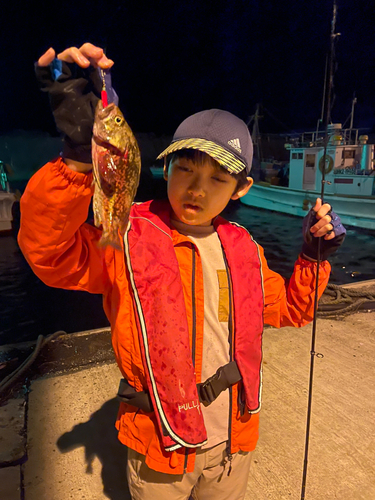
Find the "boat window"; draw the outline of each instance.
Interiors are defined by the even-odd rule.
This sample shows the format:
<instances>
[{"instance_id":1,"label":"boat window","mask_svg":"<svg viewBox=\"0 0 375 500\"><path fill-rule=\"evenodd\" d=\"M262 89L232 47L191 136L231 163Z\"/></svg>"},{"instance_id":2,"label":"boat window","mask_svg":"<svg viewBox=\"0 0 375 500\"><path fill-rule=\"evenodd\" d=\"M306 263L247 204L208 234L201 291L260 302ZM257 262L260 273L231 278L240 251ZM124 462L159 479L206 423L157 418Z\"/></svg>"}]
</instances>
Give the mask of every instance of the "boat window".
<instances>
[{"instance_id":1,"label":"boat window","mask_svg":"<svg viewBox=\"0 0 375 500\"><path fill-rule=\"evenodd\" d=\"M303 152L293 152L292 155L292 159L294 160L299 159L303 159Z\"/></svg>"},{"instance_id":2,"label":"boat window","mask_svg":"<svg viewBox=\"0 0 375 500\"><path fill-rule=\"evenodd\" d=\"M343 159L354 159L355 157L355 150L353 149L349 150L343 149L342 156Z\"/></svg>"},{"instance_id":3,"label":"boat window","mask_svg":"<svg viewBox=\"0 0 375 500\"><path fill-rule=\"evenodd\" d=\"M315 166L315 161L316 155L314 154L306 154L306 163L305 161L306 167L314 168Z\"/></svg>"}]
</instances>

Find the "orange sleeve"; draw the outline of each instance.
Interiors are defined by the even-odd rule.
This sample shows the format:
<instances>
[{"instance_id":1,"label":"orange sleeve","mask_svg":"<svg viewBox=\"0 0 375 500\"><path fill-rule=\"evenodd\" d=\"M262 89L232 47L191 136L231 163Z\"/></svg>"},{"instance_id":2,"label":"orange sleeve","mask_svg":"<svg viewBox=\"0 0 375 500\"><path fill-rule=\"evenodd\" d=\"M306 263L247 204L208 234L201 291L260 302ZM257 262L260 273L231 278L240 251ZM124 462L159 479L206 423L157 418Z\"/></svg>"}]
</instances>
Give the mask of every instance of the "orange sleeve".
<instances>
[{"instance_id":1,"label":"orange sleeve","mask_svg":"<svg viewBox=\"0 0 375 500\"><path fill-rule=\"evenodd\" d=\"M83 290L93 293L104 294L109 284L108 276L104 260L104 252L97 245L101 232L97 228L85 223L92 195L92 175L74 172L65 165L62 159L58 159L43 166L30 180L21 199L21 219L18 243L24 255L35 274L48 286L76 290Z\"/></svg>"},{"instance_id":2,"label":"orange sleeve","mask_svg":"<svg viewBox=\"0 0 375 500\"><path fill-rule=\"evenodd\" d=\"M276 327L293 326L300 327L305 325L312 321L314 309L315 291L317 264L299 257L295 264L293 274L289 280L283 278L283 277L269 269L267 262L265 258L263 249L259 246L262 266L265 308L264 306L264 323ZM328 261L323 261L320 265L319 274L318 297L320 298L326 288L330 275L331 267Z\"/></svg>"}]
</instances>

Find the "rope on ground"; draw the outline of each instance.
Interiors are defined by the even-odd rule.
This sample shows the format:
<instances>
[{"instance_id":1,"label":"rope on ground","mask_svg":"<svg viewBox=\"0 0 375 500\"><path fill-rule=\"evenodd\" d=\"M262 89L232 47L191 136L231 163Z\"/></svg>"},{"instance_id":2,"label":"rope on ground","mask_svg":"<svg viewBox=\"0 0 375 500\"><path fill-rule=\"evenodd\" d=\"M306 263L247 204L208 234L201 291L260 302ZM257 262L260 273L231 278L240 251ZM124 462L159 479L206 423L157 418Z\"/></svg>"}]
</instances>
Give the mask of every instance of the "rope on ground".
<instances>
[{"instance_id":1,"label":"rope on ground","mask_svg":"<svg viewBox=\"0 0 375 500\"><path fill-rule=\"evenodd\" d=\"M55 339L61 335L66 334L66 331L58 331L46 337L39 335L36 344L34 351L25 359L21 365L6 377L0 382L0 394L4 392L11 387L22 374L30 367L37 357L41 350L46 344Z\"/></svg>"},{"instance_id":2,"label":"rope on ground","mask_svg":"<svg viewBox=\"0 0 375 500\"><path fill-rule=\"evenodd\" d=\"M328 284L324 293L319 302L320 306L330 307L330 309L323 310L318 308L318 314L320 317L337 316L344 316L350 313L358 311L361 305L368 302L375 302L375 286L365 286L359 289L357 288L353 289L333 284ZM349 305L342 307L336 307L346 303Z\"/></svg>"}]
</instances>

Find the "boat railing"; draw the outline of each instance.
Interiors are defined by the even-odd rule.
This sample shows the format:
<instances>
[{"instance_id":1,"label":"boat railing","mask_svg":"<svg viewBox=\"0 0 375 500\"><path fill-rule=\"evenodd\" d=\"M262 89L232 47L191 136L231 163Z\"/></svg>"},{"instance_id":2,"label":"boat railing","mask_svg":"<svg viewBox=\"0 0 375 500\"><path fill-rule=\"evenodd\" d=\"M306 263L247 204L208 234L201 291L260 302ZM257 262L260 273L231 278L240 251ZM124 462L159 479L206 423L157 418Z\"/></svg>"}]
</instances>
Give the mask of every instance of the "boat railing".
<instances>
[{"instance_id":1,"label":"boat railing","mask_svg":"<svg viewBox=\"0 0 375 500\"><path fill-rule=\"evenodd\" d=\"M341 130L343 139L343 144L348 145L357 145L358 143L358 138L359 130L357 129L352 129L348 128L350 129L343 129Z\"/></svg>"},{"instance_id":2,"label":"boat railing","mask_svg":"<svg viewBox=\"0 0 375 500\"><path fill-rule=\"evenodd\" d=\"M336 128L330 130L328 134L328 145L359 145L359 129L348 128L348 129ZM310 132L304 132L296 137L290 137L290 141L293 147L299 147L303 148L308 147L323 147L326 135L324 131L314 131Z\"/></svg>"}]
</instances>

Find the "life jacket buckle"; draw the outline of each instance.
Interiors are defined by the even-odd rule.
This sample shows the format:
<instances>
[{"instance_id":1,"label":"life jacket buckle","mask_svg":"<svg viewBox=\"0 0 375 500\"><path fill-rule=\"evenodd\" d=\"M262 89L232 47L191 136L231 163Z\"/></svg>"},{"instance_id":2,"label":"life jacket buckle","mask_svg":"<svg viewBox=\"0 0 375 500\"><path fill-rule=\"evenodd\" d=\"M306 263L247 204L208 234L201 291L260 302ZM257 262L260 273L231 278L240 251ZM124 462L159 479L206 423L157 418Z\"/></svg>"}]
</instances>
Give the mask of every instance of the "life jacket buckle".
<instances>
[{"instance_id":1,"label":"life jacket buckle","mask_svg":"<svg viewBox=\"0 0 375 500\"><path fill-rule=\"evenodd\" d=\"M215 382L214 378L216 374L215 375L206 380L205 382L197 384L197 388L200 402L205 406L209 406L217 397L222 391L220 391L216 395L215 388L215 387L213 383Z\"/></svg>"},{"instance_id":2,"label":"life jacket buckle","mask_svg":"<svg viewBox=\"0 0 375 500\"><path fill-rule=\"evenodd\" d=\"M198 393L200 401L204 406L208 406L225 390L242 379L236 362L234 361L220 367L214 375L208 378L205 382L197 384Z\"/></svg>"}]
</instances>

